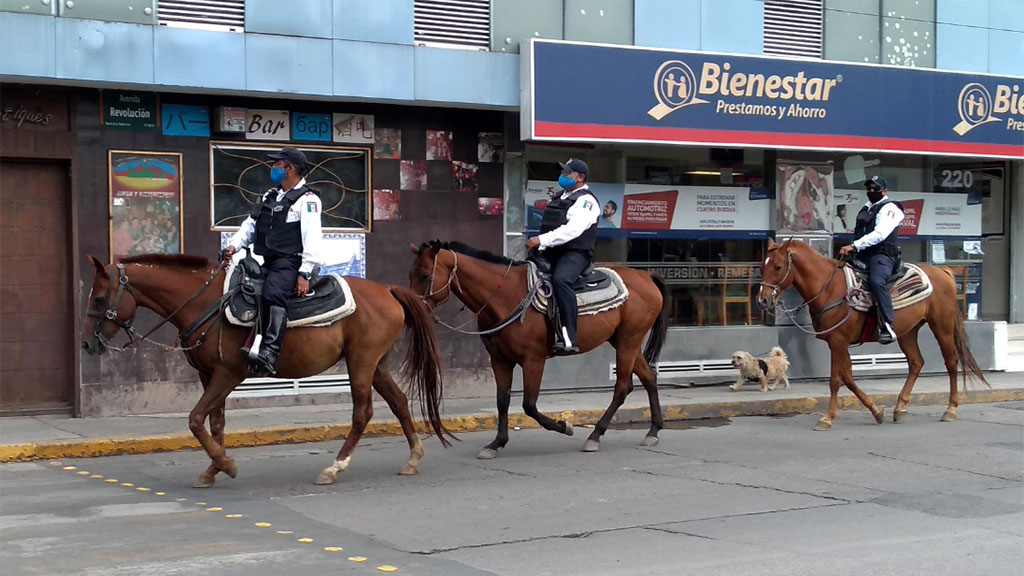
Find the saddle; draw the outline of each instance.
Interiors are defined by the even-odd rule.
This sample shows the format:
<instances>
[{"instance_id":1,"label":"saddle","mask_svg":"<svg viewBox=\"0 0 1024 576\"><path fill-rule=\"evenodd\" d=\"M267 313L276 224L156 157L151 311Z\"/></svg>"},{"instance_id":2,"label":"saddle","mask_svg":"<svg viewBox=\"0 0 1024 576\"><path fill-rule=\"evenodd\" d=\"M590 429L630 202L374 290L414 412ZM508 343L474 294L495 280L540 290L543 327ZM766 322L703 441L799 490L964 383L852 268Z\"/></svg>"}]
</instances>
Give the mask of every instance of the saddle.
<instances>
[{"instance_id":1,"label":"saddle","mask_svg":"<svg viewBox=\"0 0 1024 576\"><path fill-rule=\"evenodd\" d=\"M899 262L894 273L890 276L887 282L893 302L893 309L897 310L910 306L927 298L934 291L930 280L921 268L916 265ZM863 312L868 312L875 304L869 283L869 275L866 265L858 259L853 259L848 266L843 268L848 289L848 301L854 309Z\"/></svg>"},{"instance_id":2,"label":"saddle","mask_svg":"<svg viewBox=\"0 0 1024 576\"><path fill-rule=\"evenodd\" d=\"M628 298L629 292L618 273L608 268L596 268L589 266L574 283L579 315L592 315L618 307ZM532 300L532 306L538 311L552 318L556 317L554 302L550 289L551 285L550 264L544 258L531 259L527 259L528 269L528 289L532 290L538 286L537 296Z\"/></svg>"},{"instance_id":3,"label":"saddle","mask_svg":"<svg viewBox=\"0 0 1024 576\"><path fill-rule=\"evenodd\" d=\"M587 267L575 281L573 287L575 292L578 294L605 289L611 284L611 278L607 272L611 272L610 270L595 268L591 262ZM532 256L527 259L535 265L535 272L538 277L550 285L552 270L552 266L549 260L542 256Z\"/></svg>"},{"instance_id":4,"label":"saddle","mask_svg":"<svg viewBox=\"0 0 1024 576\"><path fill-rule=\"evenodd\" d=\"M321 276L316 273L311 280L309 293L301 298L293 296L287 302L288 327L309 326L327 326L355 312L356 304L347 281L342 277L332 274ZM246 256L230 266L224 290L227 301L225 315L230 323L239 326L253 326L256 321L265 276L259 262L247 251Z\"/></svg>"}]
</instances>

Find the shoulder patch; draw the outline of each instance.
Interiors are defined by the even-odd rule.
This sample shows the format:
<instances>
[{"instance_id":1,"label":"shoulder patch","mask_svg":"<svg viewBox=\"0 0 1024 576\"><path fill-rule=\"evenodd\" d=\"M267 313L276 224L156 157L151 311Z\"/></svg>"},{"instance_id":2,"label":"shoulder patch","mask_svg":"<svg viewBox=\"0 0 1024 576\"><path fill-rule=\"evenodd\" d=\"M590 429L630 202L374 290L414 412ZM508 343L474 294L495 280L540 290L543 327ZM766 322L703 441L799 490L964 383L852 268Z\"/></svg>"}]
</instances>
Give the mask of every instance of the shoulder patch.
<instances>
[{"instance_id":1,"label":"shoulder patch","mask_svg":"<svg viewBox=\"0 0 1024 576\"><path fill-rule=\"evenodd\" d=\"M319 207L317 202L311 201L307 201L306 204L306 211L311 213L315 213L319 211Z\"/></svg>"}]
</instances>

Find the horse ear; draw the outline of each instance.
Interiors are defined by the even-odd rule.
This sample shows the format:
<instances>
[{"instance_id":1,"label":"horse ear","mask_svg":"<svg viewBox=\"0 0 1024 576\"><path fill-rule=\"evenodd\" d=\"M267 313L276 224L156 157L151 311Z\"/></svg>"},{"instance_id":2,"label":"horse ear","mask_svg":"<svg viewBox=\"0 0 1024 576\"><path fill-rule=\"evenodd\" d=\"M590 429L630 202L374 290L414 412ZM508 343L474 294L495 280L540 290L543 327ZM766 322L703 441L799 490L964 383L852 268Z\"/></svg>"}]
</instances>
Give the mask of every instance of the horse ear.
<instances>
[{"instance_id":1,"label":"horse ear","mask_svg":"<svg viewBox=\"0 0 1024 576\"><path fill-rule=\"evenodd\" d=\"M420 247L419 247L412 243L409 243L408 246L411 251L414 255L419 255L420 253Z\"/></svg>"},{"instance_id":2,"label":"horse ear","mask_svg":"<svg viewBox=\"0 0 1024 576\"><path fill-rule=\"evenodd\" d=\"M773 238L770 237L769 240L768 245L768 249L770 250L778 246Z\"/></svg>"},{"instance_id":3,"label":"horse ear","mask_svg":"<svg viewBox=\"0 0 1024 576\"><path fill-rule=\"evenodd\" d=\"M106 267L100 260L95 257L91 255L87 257L94 267L97 275L104 277L108 277Z\"/></svg>"}]
</instances>

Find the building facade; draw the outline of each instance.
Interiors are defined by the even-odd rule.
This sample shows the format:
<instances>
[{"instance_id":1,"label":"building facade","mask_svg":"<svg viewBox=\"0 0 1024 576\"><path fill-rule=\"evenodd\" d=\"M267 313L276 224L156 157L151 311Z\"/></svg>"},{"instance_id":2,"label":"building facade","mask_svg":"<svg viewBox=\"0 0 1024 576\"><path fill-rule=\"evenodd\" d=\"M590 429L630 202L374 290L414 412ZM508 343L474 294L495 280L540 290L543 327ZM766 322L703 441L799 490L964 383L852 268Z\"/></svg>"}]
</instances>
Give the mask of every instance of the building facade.
<instances>
[{"instance_id":1,"label":"building facade","mask_svg":"<svg viewBox=\"0 0 1024 576\"><path fill-rule=\"evenodd\" d=\"M270 184L258 160L268 150L292 144L316 160L334 260L339 271L403 285L411 262L406 245L436 238L461 240L485 249L517 256L557 175L556 162L573 155L589 161L592 185L606 207L596 258L655 270L669 281L672 328L661 371L667 378L715 373L737 348L764 352L777 342L808 359L798 377L827 373L812 339L790 323L762 314L754 304L763 249L769 236L802 236L829 253L848 240L865 177L881 172L902 201L915 203L919 224L900 237L905 259L954 267L979 361L995 369L1006 322L1024 322L1024 236L1014 233L1024 222L1024 4L1016 0L489 0L453 2L442 0L237 0L214 12L188 0L1 1L0 12L2 286L0 411L65 411L86 415L187 410L200 393L196 376L181 356L152 348L95 358L78 353L77 336L92 278L87 256L105 259L141 252L189 253L213 258L257 193ZM255 378L231 397L235 406L344 400L346 387L343 366L329 375L297 383ZM442 331L449 395L490 395L494 387L479 340ZM572 388L610 384L611 352L601 349L589 356L550 364L545 386ZM770 119L771 98L756 83L804 77L785 106L784 118ZM856 359L864 370L900 369L892 350L867 345ZM992 102L990 112L956 107L981 105L984 91ZM975 94L946 94L955 87L982 86ZM169 344L176 334L161 330L154 337ZM445 318L464 320L451 305ZM959 121L966 136L951 135Z\"/></svg>"}]
</instances>

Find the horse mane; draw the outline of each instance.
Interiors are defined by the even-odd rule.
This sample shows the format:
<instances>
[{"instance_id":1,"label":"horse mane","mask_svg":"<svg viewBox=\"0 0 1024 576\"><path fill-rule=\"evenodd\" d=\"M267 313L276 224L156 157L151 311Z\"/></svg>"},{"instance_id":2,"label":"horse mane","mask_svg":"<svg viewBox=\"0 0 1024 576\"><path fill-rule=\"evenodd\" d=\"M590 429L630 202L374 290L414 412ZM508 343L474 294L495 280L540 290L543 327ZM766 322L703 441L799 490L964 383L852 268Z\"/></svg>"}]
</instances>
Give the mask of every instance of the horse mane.
<instances>
[{"instance_id":1,"label":"horse mane","mask_svg":"<svg viewBox=\"0 0 1024 576\"><path fill-rule=\"evenodd\" d=\"M211 262L206 258L198 256L180 254L176 255L170 254L143 254L126 257L119 260L124 264L134 264L193 270L208 268L212 266Z\"/></svg>"},{"instance_id":2,"label":"horse mane","mask_svg":"<svg viewBox=\"0 0 1024 576\"><path fill-rule=\"evenodd\" d=\"M516 260L503 256L497 255L492 252L477 248L458 241L444 242L436 241L429 244L424 244L421 248L421 252L425 249L435 247L448 250L487 262L502 265L521 266L527 262L520 260Z\"/></svg>"}]
</instances>

